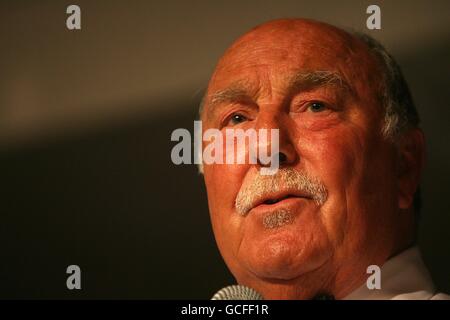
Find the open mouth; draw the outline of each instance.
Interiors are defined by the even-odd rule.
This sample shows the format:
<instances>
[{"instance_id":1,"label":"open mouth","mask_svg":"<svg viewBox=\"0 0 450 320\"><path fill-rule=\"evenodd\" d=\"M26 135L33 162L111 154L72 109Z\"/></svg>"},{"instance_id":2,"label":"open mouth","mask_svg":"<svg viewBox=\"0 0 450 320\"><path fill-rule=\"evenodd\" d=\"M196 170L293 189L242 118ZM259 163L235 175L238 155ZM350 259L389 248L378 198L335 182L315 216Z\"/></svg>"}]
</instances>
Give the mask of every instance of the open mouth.
<instances>
[{"instance_id":1,"label":"open mouth","mask_svg":"<svg viewBox=\"0 0 450 320\"><path fill-rule=\"evenodd\" d=\"M290 195L283 196L279 198L268 199L263 202L262 204L271 205L271 204L275 204L281 201L291 198L301 198L301 197L294 195L292 195L288 194Z\"/></svg>"},{"instance_id":2,"label":"open mouth","mask_svg":"<svg viewBox=\"0 0 450 320\"><path fill-rule=\"evenodd\" d=\"M284 206L290 206L295 205L298 200L310 200L313 198L307 193L296 190L282 191L278 190L274 190L273 192L263 194L258 197L247 202L245 201L236 201L236 208L238 213L244 216L254 209L263 210L268 210L279 209Z\"/></svg>"}]
</instances>

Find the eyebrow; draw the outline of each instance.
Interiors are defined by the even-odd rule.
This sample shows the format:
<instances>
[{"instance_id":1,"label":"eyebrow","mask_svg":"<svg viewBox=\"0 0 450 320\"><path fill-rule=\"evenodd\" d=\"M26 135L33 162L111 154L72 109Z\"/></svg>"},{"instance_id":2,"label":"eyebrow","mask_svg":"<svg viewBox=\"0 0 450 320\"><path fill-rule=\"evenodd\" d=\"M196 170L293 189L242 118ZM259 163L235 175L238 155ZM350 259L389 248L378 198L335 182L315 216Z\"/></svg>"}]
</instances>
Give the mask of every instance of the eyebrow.
<instances>
[{"instance_id":1,"label":"eyebrow","mask_svg":"<svg viewBox=\"0 0 450 320\"><path fill-rule=\"evenodd\" d=\"M205 97L201 103L200 110L201 114L204 108L207 100L208 100L208 109L207 116L210 117L213 113L214 109L219 105L223 103L228 103L228 104L252 100L252 95L249 93L250 91L248 84L242 81L238 81L233 83L225 89L219 90L211 94L207 97Z\"/></svg>"},{"instance_id":2,"label":"eyebrow","mask_svg":"<svg viewBox=\"0 0 450 320\"><path fill-rule=\"evenodd\" d=\"M335 86L347 90L351 90L350 86L337 72L331 71L303 71L297 73L293 76L288 79L288 87L290 92L310 89L327 86Z\"/></svg>"},{"instance_id":3,"label":"eyebrow","mask_svg":"<svg viewBox=\"0 0 450 320\"><path fill-rule=\"evenodd\" d=\"M287 90L290 95L303 90L309 90L326 86L335 86L346 91L352 91L350 86L337 72L331 71L302 71L296 73L292 76L287 77ZM215 108L219 105L225 103L235 103L245 101L254 101L254 95L250 93L248 82L238 81L226 88L215 92L209 95L208 110L208 118L212 115ZM201 110L204 108L204 100L202 103Z\"/></svg>"}]
</instances>

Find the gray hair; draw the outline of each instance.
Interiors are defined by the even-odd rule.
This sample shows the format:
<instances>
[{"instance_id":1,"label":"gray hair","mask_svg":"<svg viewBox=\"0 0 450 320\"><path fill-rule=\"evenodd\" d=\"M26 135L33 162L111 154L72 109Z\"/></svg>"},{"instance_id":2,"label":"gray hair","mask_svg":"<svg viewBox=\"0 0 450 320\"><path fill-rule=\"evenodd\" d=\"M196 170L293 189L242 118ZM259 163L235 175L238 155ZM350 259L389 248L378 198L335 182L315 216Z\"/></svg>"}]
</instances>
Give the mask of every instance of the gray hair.
<instances>
[{"instance_id":1,"label":"gray hair","mask_svg":"<svg viewBox=\"0 0 450 320\"><path fill-rule=\"evenodd\" d=\"M409 129L419 127L420 119L407 83L404 77L400 67L396 61L380 43L372 37L367 34L356 32L351 33L366 44L371 52L378 60L382 69L382 73L384 78L379 92L382 104L384 108L384 125L382 131L385 137L392 139L394 142L403 133ZM421 191L419 186L414 195L413 204L417 228L417 221L419 220L422 203Z\"/></svg>"},{"instance_id":2,"label":"gray hair","mask_svg":"<svg viewBox=\"0 0 450 320\"><path fill-rule=\"evenodd\" d=\"M382 129L384 136L394 139L409 129L418 127L419 123L419 117L415 106L408 86L400 67L396 61L378 41L366 34L353 32L354 37L355 36L367 45L370 51L378 60L382 69L382 73L383 79L379 93L385 114L384 125Z\"/></svg>"}]
</instances>

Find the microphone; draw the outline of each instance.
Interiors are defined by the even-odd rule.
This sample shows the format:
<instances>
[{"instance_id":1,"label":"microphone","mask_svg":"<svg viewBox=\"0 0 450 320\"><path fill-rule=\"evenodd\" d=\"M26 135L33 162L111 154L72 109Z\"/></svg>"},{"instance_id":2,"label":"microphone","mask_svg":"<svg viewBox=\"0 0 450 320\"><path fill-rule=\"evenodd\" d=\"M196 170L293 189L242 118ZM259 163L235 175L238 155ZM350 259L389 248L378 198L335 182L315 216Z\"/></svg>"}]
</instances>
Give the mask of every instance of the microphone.
<instances>
[{"instance_id":1,"label":"microphone","mask_svg":"<svg viewBox=\"0 0 450 320\"><path fill-rule=\"evenodd\" d=\"M249 287L241 285L233 285L220 289L210 300L264 300L262 295L255 290Z\"/></svg>"}]
</instances>

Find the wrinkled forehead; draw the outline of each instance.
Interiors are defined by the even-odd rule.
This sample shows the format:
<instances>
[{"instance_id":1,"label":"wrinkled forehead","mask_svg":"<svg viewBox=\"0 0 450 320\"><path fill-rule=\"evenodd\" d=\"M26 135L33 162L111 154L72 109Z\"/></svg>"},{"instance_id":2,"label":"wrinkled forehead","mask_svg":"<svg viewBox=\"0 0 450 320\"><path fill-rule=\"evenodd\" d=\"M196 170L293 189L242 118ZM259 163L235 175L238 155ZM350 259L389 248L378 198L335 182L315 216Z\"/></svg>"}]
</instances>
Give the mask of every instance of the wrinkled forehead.
<instances>
[{"instance_id":1,"label":"wrinkled forehead","mask_svg":"<svg viewBox=\"0 0 450 320\"><path fill-rule=\"evenodd\" d=\"M366 46L357 38L335 27L320 23L307 23L279 24L264 26L252 30L237 40L225 53L218 63L208 87L208 95L240 81L244 81L269 85L280 84L294 73L304 70L311 71L329 71L340 75L357 93L366 94L373 85L379 83L379 65Z\"/></svg>"}]
</instances>

